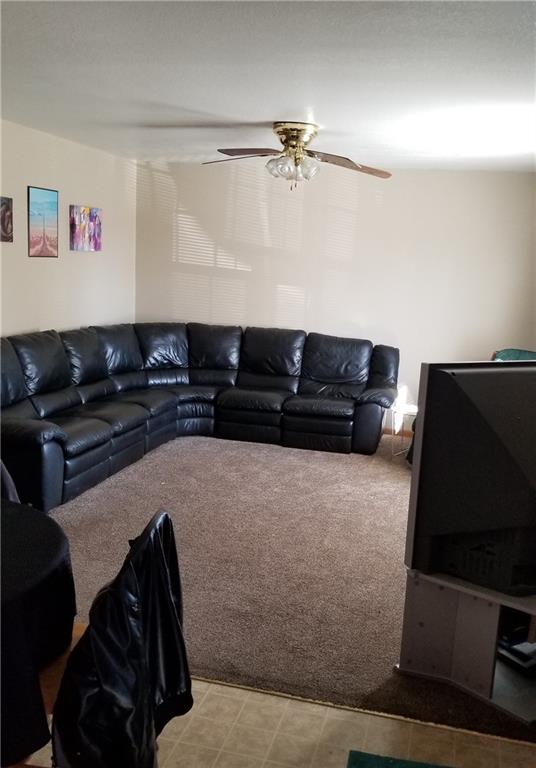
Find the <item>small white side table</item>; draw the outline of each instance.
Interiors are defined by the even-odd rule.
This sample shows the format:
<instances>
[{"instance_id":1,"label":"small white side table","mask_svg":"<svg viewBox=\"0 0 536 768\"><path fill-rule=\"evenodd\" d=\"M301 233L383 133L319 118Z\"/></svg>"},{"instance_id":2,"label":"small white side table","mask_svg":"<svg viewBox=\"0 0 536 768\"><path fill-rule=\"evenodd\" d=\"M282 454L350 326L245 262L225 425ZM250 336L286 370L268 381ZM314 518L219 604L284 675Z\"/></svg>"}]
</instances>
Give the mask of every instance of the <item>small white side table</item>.
<instances>
[{"instance_id":1,"label":"small white side table","mask_svg":"<svg viewBox=\"0 0 536 768\"><path fill-rule=\"evenodd\" d=\"M405 442L404 435L406 420L409 417L414 418L418 412L418 406L413 404L404 403L398 404L395 403L390 409L391 417L391 442L392 456L396 456L407 452L412 441ZM398 442L398 450L395 450L396 446L395 442ZM399 441L396 441L396 435L399 435Z\"/></svg>"}]
</instances>

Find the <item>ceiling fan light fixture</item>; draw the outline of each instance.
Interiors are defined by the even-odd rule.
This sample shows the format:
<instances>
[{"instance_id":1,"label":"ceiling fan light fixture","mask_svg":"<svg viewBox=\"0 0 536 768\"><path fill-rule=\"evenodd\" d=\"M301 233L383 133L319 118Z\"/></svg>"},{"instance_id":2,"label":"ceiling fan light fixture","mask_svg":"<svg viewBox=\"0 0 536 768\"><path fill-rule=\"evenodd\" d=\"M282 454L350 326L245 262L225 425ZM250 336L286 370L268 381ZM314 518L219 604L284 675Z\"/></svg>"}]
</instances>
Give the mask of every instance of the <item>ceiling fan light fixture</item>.
<instances>
[{"instance_id":1,"label":"ceiling fan light fixture","mask_svg":"<svg viewBox=\"0 0 536 768\"><path fill-rule=\"evenodd\" d=\"M391 176L389 172L356 163L347 157L321 152L311 152L307 147L310 142L316 135L319 126L312 123L284 122L274 122L273 131L278 137L282 145L282 149L262 148L232 148L218 149L219 153L230 156L224 160L217 160L209 161L205 164L219 163L256 157L271 156L265 167L270 175L275 178L281 178L291 182L290 189L295 189L298 182L310 180L316 176L321 163L327 163L385 179Z\"/></svg>"},{"instance_id":2,"label":"ceiling fan light fixture","mask_svg":"<svg viewBox=\"0 0 536 768\"><path fill-rule=\"evenodd\" d=\"M277 165L279 158L274 157L269 159L265 166L270 175L275 178L280 178L280 174Z\"/></svg>"},{"instance_id":3,"label":"ceiling fan light fixture","mask_svg":"<svg viewBox=\"0 0 536 768\"><path fill-rule=\"evenodd\" d=\"M282 179L293 182L298 182L312 179L317 173L319 169L319 162L313 158L306 156L298 158L295 153L285 153L277 157L271 158L266 164L266 169L272 177Z\"/></svg>"},{"instance_id":4,"label":"ceiling fan light fixture","mask_svg":"<svg viewBox=\"0 0 536 768\"><path fill-rule=\"evenodd\" d=\"M310 180L315 177L318 172L320 167L320 163L314 158L309 156L305 156L302 160L299 167L300 167L304 180Z\"/></svg>"}]
</instances>

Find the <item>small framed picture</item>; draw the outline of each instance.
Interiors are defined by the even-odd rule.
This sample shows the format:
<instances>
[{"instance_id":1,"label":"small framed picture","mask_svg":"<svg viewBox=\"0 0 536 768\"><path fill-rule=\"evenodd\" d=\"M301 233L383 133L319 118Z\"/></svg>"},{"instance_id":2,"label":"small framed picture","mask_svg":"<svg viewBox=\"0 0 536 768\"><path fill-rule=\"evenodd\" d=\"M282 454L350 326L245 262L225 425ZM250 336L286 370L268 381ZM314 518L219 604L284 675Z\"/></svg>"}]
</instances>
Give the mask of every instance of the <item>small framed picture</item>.
<instances>
[{"instance_id":1,"label":"small framed picture","mask_svg":"<svg viewBox=\"0 0 536 768\"><path fill-rule=\"evenodd\" d=\"M88 206L69 205L69 212L70 240L70 251L101 251L102 247L102 209Z\"/></svg>"},{"instance_id":2,"label":"small framed picture","mask_svg":"<svg viewBox=\"0 0 536 768\"><path fill-rule=\"evenodd\" d=\"M28 256L33 257L58 257L58 191L44 188L28 186Z\"/></svg>"},{"instance_id":3,"label":"small framed picture","mask_svg":"<svg viewBox=\"0 0 536 768\"><path fill-rule=\"evenodd\" d=\"M9 197L0 196L0 242L13 242L13 199Z\"/></svg>"}]
</instances>

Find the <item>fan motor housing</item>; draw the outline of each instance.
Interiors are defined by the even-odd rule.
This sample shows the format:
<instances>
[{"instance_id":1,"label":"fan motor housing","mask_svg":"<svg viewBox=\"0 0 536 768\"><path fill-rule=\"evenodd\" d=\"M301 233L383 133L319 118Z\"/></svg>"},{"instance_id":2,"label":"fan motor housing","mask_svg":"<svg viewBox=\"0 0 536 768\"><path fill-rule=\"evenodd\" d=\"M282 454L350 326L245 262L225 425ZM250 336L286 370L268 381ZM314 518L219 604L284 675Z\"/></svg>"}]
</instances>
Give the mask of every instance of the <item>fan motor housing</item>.
<instances>
[{"instance_id":1,"label":"fan motor housing","mask_svg":"<svg viewBox=\"0 0 536 768\"><path fill-rule=\"evenodd\" d=\"M274 122L273 126L273 130L280 140L284 147L294 149L306 146L317 133L318 129L317 124L297 122Z\"/></svg>"}]
</instances>

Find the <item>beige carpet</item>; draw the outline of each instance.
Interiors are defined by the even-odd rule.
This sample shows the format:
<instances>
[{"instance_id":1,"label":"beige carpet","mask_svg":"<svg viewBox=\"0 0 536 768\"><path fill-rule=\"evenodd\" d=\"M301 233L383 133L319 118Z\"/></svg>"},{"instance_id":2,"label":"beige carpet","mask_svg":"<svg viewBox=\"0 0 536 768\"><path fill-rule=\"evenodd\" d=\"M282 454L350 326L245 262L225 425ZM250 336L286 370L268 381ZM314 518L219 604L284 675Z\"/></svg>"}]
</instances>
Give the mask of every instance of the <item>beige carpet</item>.
<instances>
[{"instance_id":1,"label":"beige carpet","mask_svg":"<svg viewBox=\"0 0 536 768\"><path fill-rule=\"evenodd\" d=\"M186 635L192 673L199 676L528 740L535 740L534 732L477 700L450 687L398 675L392 669L398 660L404 597L404 551L410 472L403 458L391 459L389 438L385 437L376 456L342 455L196 437L169 442L131 466L52 513L69 537L81 621L86 619L91 601L99 588L116 574L128 549L128 539L137 536L151 516L162 507L173 517L183 584Z\"/></svg>"}]
</instances>

